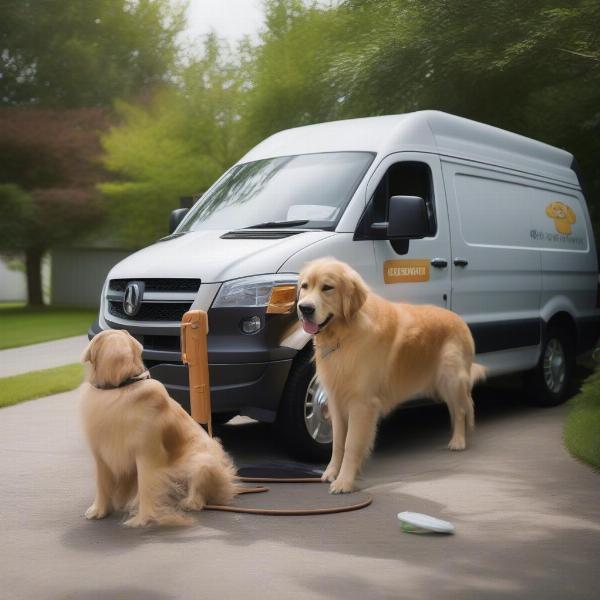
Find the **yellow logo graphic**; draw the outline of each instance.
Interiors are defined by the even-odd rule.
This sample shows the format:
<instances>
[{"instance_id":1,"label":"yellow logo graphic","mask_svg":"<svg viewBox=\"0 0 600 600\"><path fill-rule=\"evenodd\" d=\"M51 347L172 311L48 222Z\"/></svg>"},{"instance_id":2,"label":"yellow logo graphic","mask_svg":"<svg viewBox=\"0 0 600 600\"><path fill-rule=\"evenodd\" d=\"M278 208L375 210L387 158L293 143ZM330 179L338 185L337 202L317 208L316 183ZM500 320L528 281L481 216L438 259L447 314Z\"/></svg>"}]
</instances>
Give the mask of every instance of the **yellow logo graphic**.
<instances>
[{"instance_id":1,"label":"yellow logo graphic","mask_svg":"<svg viewBox=\"0 0 600 600\"><path fill-rule=\"evenodd\" d=\"M564 235L568 235L572 233L572 229L571 225L576 222L576 216L573 210L565 204L561 202L556 201L549 204L546 208L546 215L552 219L553 219L555 226L557 232Z\"/></svg>"},{"instance_id":2,"label":"yellow logo graphic","mask_svg":"<svg viewBox=\"0 0 600 600\"><path fill-rule=\"evenodd\" d=\"M411 260L388 260L384 262L384 281L386 284L408 282L417 282L428 281L430 278L430 263L429 259L413 259Z\"/></svg>"}]
</instances>

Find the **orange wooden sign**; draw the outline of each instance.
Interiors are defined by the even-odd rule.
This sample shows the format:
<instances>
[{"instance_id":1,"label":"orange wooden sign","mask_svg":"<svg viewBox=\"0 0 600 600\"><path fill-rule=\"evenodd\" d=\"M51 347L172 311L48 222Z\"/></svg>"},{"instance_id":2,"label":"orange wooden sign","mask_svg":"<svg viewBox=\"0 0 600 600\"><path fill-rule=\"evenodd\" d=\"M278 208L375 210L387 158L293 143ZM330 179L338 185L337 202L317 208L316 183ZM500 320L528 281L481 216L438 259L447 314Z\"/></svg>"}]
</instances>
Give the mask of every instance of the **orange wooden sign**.
<instances>
[{"instance_id":1,"label":"orange wooden sign","mask_svg":"<svg viewBox=\"0 0 600 600\"><path fill-rule=\"evenodd\" d=\"M387 284L399 283L420 282L428 281L430 278L430 259L407 259L403 260L388 260L384 262L384 282Z\"/></svg>"}]
</instances>

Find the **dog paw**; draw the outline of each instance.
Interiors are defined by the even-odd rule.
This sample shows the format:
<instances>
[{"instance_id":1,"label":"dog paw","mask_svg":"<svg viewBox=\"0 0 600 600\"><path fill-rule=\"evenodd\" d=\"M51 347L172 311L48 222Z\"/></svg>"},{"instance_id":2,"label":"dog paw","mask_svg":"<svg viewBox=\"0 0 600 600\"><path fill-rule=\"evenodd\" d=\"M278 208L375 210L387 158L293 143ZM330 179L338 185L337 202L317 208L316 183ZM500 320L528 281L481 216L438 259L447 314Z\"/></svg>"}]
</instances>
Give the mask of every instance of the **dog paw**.
<instances>
[{"instance_id":1,"label":"dog paw","mask_svg":"<svg viewBox=\"0 0 600 600\"><path fill-rule=\"evenodd\" d=\"M124 522L124 526L134 528L139 527L144 527L150 524L152 520L150 517L140 516L139 514L130 518Z\"/></svg>"},{"instance_id":2,"label":"dog paw","mask_svg":"<svg viewBox=\"0 0 600 600\"><path fill-rule=\"evenodd\" d=\"M466 442L464 438L465 437L453 437L450 441L448 445L448 448L453 451L457 451L464 450L466 447Z\"/></svg>"},{"instance_id":3,"label":"dog paw","mask_svg":"<svg viewBox=\"0 0 600 600\"><path fill-rule=\"evenodd\" d=\"M91 520L94 519L101 519L107 516L110 510L106 509L102 509L98 508L96 504L94 503L86 510L85 515L86 518Z\"/></svg>"},{"instance_id":4,"label":"dog paw","mask_svg":"<svg viewBox=\"0 0 600 600\"><path fill-rule=\"evenodd\" d=\"M337 478L331 483L329 491L332 494L349 493L353 491L354 487L353 481Z\"/></svg>"},{"instance_id":5,"label":"dog paw","mask_svg":"<svg viewBox=\"0 0 600 600\"><path fill-rule=\"evenodd\" d=\"M339 471L340 470L336 468L331 466L328 466L321 476L321 481L326 482L333 482L337 477Z\"/></svg>"},{"instance_id":6,"label":"dog paw","mask_svg":"<svg viewBox=\"0 0 600 600\"><path fill-rule=\"evenodd\" d=\"M190 498L188 497L180 502L180 506L183 510L190 511L201 511L205 507L206 503L202 497L194 497Z\"/></svg>"}]
</instances>

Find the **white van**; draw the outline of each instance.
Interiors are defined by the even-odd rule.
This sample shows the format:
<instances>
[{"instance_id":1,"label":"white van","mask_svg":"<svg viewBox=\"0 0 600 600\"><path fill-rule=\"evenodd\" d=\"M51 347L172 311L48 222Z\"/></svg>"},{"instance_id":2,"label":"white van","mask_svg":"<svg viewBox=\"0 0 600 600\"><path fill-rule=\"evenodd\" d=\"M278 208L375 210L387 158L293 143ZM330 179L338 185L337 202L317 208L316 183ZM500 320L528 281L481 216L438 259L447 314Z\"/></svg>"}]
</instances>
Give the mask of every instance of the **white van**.
<instances>
[{"instance_id":1,"label":"white van","mask_svg":"<svg viewBox=\"0 0 600 600\"><path fill-rule=\"evenodd\" d=\"M459 313L469 325L476 341L477 361L488 366L490 375L527 371L532 401L546 405L559 403L569 395L575 355L592 347L599 336L598 265L591 224L573 156L566 151L493 127L433 110L408 114L357 119L306 126L276 133L255 147L217 181L188 212L182 208L172 215L173 234L121 261L110 271L102 293L100 312L89 336L107 328L126 329L143 343L145 364L183 406L189 408L187 370L180 362L179 320L190 307L208 311L210 331L208 341L213 410L224 420L237 413L276 424L295 454L318 459L328 456L331 434L326 408L326 393L314 376L311 338L295 326L297 319L291 289L303 264L312 259L331 255L352 265L377 293L390 300L437 304Z\"/></svg>"}]
</instances>

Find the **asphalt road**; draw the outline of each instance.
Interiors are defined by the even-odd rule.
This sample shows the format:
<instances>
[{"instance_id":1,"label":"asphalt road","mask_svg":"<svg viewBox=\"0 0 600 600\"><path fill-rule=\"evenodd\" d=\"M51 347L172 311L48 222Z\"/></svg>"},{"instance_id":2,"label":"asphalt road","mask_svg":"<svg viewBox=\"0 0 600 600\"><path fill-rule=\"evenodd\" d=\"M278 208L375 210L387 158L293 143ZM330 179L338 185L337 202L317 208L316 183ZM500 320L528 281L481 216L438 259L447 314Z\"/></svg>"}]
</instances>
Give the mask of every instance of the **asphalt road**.
<instances>
[{"instance_id":1,"label":"asphalt road","mask_svg":"<svg viewBox=\"0 0 600 600\"><path fill-rule=\"evenodd\" d=\"M452 453L444 449L450 433L444 407L428 407L398 412L382 425L375 453L367 465L361 487L374 496L373 505L361 511L327 516L301 517L272 517L209 512L200 513L199 524L186 529L130 530L121 526L119 516L88 523L82 515L94 497L93 467L79 429L77 393L72 392L0 410L0 596L4 598L79 599L256 598L344 598L475 598L596 598L600 587L600 475L572 459L564 450L561 439L565 408L541 410L522 407L508 391L487 392L477 401L478 426L465 453ZM257 424L225 426L221 438L240 464L283 456L270 437L268 427ZM455 536L419 536L401 532L395 515L402 510L425 512L455 523Z\"/></svg>"}]
</instances>

